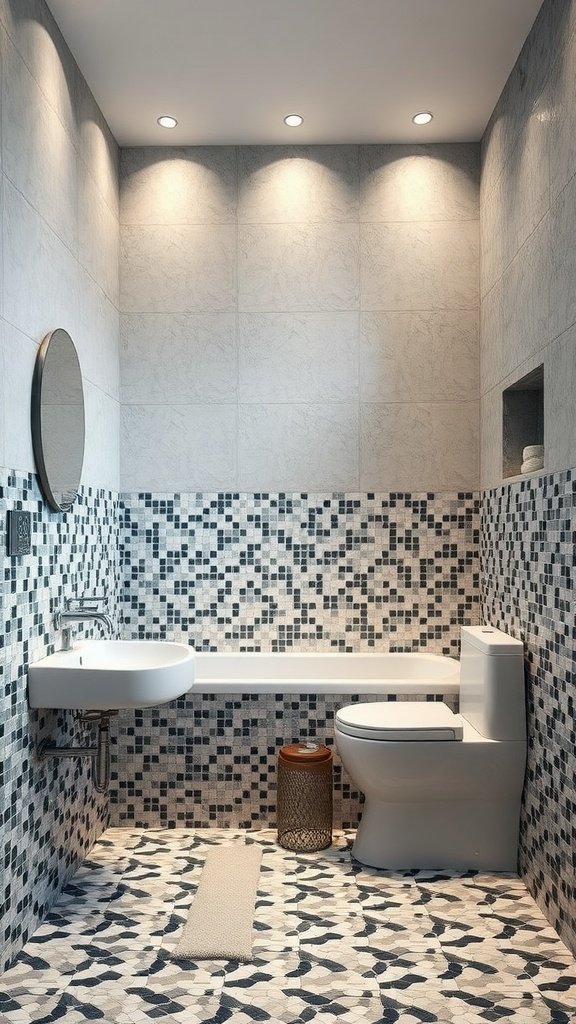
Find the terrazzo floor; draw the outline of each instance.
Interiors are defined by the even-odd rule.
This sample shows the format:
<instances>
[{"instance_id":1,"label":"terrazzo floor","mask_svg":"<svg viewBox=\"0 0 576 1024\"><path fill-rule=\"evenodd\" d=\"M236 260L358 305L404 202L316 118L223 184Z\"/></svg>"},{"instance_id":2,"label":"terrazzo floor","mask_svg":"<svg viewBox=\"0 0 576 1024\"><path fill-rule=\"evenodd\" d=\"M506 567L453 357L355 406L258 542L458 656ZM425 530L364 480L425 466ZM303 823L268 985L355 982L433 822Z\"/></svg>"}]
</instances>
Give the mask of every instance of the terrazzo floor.
<instances>
[{"instance_id":1,"label":"terrazzo floor","mask_svg":"<svg viewBox=\"0 0 576 1024\"><path fill-rule=\"evenodd\" d=\"M14 1024L99 1021L121 1024L173 1021L177 1024L265 1022L287 1024L305 1022L355 1024L490 1024L508 1019L512 1024L573 1024L576 1020L576 969L574 960L540 913L521 880L512 875L441 872L387 872L363 868L350 857L351 835L338 835L332 848L317 854L295 855L276 847L274 832L109 829L99 840L53 910L0 981L0 1020ZM247 964L219 961L194 963L170 960L195 892L207 849L214 844L259 843L264 847L255 925L254 962Z\"/></svg>"}]
</instances>

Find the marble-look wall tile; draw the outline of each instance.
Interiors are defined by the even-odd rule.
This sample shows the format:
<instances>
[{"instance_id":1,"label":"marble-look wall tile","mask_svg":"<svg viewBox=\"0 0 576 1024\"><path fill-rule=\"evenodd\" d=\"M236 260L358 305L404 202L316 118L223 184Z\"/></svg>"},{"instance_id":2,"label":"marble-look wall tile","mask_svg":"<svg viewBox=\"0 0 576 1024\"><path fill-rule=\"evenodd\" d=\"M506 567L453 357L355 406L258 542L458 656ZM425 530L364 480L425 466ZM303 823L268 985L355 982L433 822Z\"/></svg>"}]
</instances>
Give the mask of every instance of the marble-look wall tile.
<instances>
[{"instance_id":1,"label":"marble-look wall tile","mask_svg":"<svg viewBox=\"0 0 576 1024\"><path fill-rule=\"evenodd\" d=\"M361 397L363 402L409 402L476 401L478 394L478 363L479 329L477 312L463 310L458 312L362 313L360 343L360 375Z\"/></svg>"},{"instance_id":2,"label":"marble-look wall tile","mask_svg":"<svg viewBox=\"0 0 576 1024\"><path fill-rule=\"evenodd\" d=\"M557 337L576 322L576 291L574 284L576 268L576 177L574 176L554 201L550 213L550 234L553 241L550 250L550 337Z\"/></svg>"},{"instance_id":3,"label":"marble-look wall tile","mask_svg":"<svg viewBox=\"0 0 576 1024\"><path fill-rule=\"evenodd\" d=\"M224 146L183 148L163 147L124 148L121 153L121 220L123 224L173 225L214 224L234 223L236 218L237 152L235 148Z\"/></svg>"},{"instance_id":4,"label":"marble-look wall tile","mask_svg":"<svg viewBox=\"0 0 576 1024\"><path fill-rule=\"evenodd\" d=\"M4 274L3 279L3 301L4 315L9 322L33 340L40 341L46 332L56 326L64 326L74 337L79 321L78 298L78 284L80 269L70 251L20 193L5 178L3 193L4 216L2 225Z\"/></svg>"},{"instance_id":5,"label":"marble-look wall tile","mask_svg":"<svg viewBox=\"0 0 576 1024\"><path fill-rule=\"evenodd\" d=\"M508 247L510 258L517 252L545 215L550 205L549 144L550 123L551 119L549 98L546 90L528 113L520 136L503 171L502 180L504 184L502 200L505 213L504 224L508 239Z\"/></svg>"},{"instance_id":6,"label":"marble-look wall tile","mask_svg":"<svg viewBox=\"0 0 576 1024\"><path fill-rule=\"evenodd\" d=\"M462 220L479 220L479 147L468 144L409 145L369 145L360 147L360 220L372 222L408 222Z\"/></svg>"},{"instance_id":7,"label":"marble-look wall tile","mask_svg":"<svg viewBox=\"0 0 576 1024\"><path fill-rule=\"evenodd\" d=\"M480 483L482 489L490 488L498 485L502 479L503 473L503 410L502 387L499 385L482 393L480 404Z\"/></svg>"},{"instance_id":8,"label":"marble-look wall tile","mask_svg":"<svg viewBox=\"0 0 576 1024\"><path fill-rule=\"evenodd\" d=\"M199 312L234 311L236 302L235 267L236 232L234 227L225 225L137 225L124 227L122 235L121 258L121 300L120 307L123 312Z\"/></svg>"},{"instance_id":9,"label":"marble-look wall tile","mask_svg":"<svg viewBox=\"0 0 576 1024\"><path fill-rule=\"evenodd\" d=\"M551 344L547 357L547 371L545 383L545 426L546 462L547 471L552 472L574 464L576 459L576 326L573 326Z\"/></svg>"},{"instance_id":10,"label":"marble-look wall tile","mask_svg":"<svg viewBox=\"0 0 576 1024\"><path fill-rule=\"evenodd\" d=\"M100 193L117 220L119 219L119 174L120 150L109 128L84 79L80 75L80 80L78 84L77 111L78 152L80 158L91 175Z\"/></svg>"},{"instance_id":11,"label":"marble-look wall tile","mask_svg":"<svg viewBox=\"0 0 576 1024\"><path fill-rule=\"evenodd\" d=\"M119 356L118 349L119 327L119 314L116 306L96 283L87 271L81 270L79 282L79 321L81 328L74 338L80 361L83 377L99 388L112 399L119 400Z\"/></svg>"},{"instance_id":12,"label":"marble-look wall tile","mask_svg":"<svg viewBox=\"0 0 576 1024\"><path fill-rule=\"evenodd\" d=\"M358 400L358 317L355 312L336 313L242 313L239 317L239 400L244 403L259 403L346 402Z\"/></svg>"},{"instance_id":13,"label":"marble-look wall tile","mask_svg":"<svg viewBox=\"0 0 576 1024\"><path fill-rule=\"evenodd\" d=\"M476 401L478 393L478 147L473 145L403 147L394 159L394 147L364 147L361 163L358 146L240 147L233 149L128 150L122 157L123 258L121 287L124 324L122 367L125 400L138 406L237 402L240 485L264 489L315 485L312 470L320 472L324 487L354 486L358 479L357 424L360 412L360 349L363 345L363 397L376 402ZM193 315L231 314L238 362L229 336L223 349L217 326L213 338L191 334ZM318 418L320 404L338 408L334 437L326 443L326 422ZM192 461L193 438L186 432L180 439L182 464ZM343 408L355 404L355 428L346 411L343 437L340 423ZM250 457L247 448L253 436L258 444ZM165 346L155 334L154 316Z\"/></svg>"},{"instance_id":14,"label":"marble-look wall tile","mask_svg":"<svg viewBox=\"0 0 576 1024\"><path fill-rule=\"evenodd\" d=\"M112 491L118 492L120 481L120 407L118 401L104 393L100 388L94 386L88 381L83 382L85 410L86 434L86 443L82 476L82 482L86 487L93 481L101 481L103 486Z\"/></svg>"},{"instance_id":15,"label":"marble-look wall tile","mask_svg":"<svg viewBox=\"0 0 576 1024\"><path fill-rule=\"evenodd\" d=\"M358 251L358 224L307 224L247 224L239 226L238 249L238 273L239 309L243 312L272 312L338 310L353 310L358 308L359 294Z\"/></svg>"},{"instance_id":16,"label":"marble-look wall tile","mask_svg":"<svg viewBox=\"0 0 576 1024\"><path fill-rule=\"evenodd\" d=\"M161 403L168 405L210 402L235 402L238 391L238 357L236 335L236 318L234 313L160 314L123 314L121 320L121 346L122 402L126 404Z\"/></svg>"},{"instance_id":17,"label":"marble-look wall tile","mask_svg":"<svg viewBox=\"0 0 576 1024\"><path fill-rule=\"evenodd\" d=\"M239 191L238 218L240 223L284 223L350 222L358 220L358 149L354 146L252 146L239 148Z\"/></svg>"},{"instance_id":18,"label":"marble-look wall tile","mask_svg":"<svg viewBox=\"0 0 576 1024\"><path fill-rule=\"evenodd\" d=\"M564 7L569 24L560 26L558 45L555 51L555 58L550 67L550 75L547 86L550 142L549 150L550 158L550 197L553 201L573 176L576 171L576 106L574 102L574 84L576 73L576 48L572 34L574 29L574 3L570 0L566 3L556 2L556 8ZM555 5L549 3L547 7L551 8Z\"/></svg>"},{"instance_id":19,"label":"marble-look wall tile","mask_svg":"<svg viewBox=\"0 0 576 1024\"><path fill-rule=\"evenodd\" d=\"M119 306L119 236L118 221L102 195L93 177L84 166L80 164L78 199L79 249L79 260L114 305Z\"/></svg>"},{"instance_id":20,"label":"marble-look wall tile","mask_svg":"<svg viewBox=\"0 0 576 1024\"><path fill-rule=\"evenodd\" d=\"M364 403L361 408L360 454L360 489L369 491L386 490L403 491L412 486L422 490L472 490L478 487L478 402L462 403L452 403L404 404Z\"/></svg>"},{"instance_id":21,"label":"marble-look wall tile","mask_svg":"<svg viewBox=\"0 0 576 1024\"><path fill-rule=\"evenodd\" d=\"M505 374L511 373L513 369L548 343L551 336L551 311L550 272L552 227L549 216L546 216L523 245L502 277L502 367Z\"/></svg>"},{"instance_id":22,"label":"marble-look wall tile","mask_svg":"<svg viewBox=\"0 0 576 1024\"><path fill-rule=\"evenodd\" d=\"M123 485L128 490L142 491L149 490L152 483L158 491L174 492L185 483L186 490L214 490L232 484L236 490L237 468L236 456L237 434L237 407L233 405L204 404L200 405L124 405L121 412L121 470Z\"/></svg>"},{"instance_id":23,"label":"marble-look wall tile","mask_svg":"<svg viewBox=\"0 0 576 1024\"><path fill-rule=\"evenodd\" d=\"M361 281L362 308L366 310L410 310L473 309L478 306L478 290L479 242L477 221L439 222L363 224L361 230L362 248Z\"/></svg>"},{"instance_id":24,"label":"marble-look wall tile","mask_svg":"<svg viewBox=\"0 0 576 1024\"><path fill-rule=\"evenodd\" d=\"M77 135L77 122L76 107L80 77L80 72L56 24L47 4L37 0L4 0L3 9L4 26L26 65L32 72L44 94L71 139L75 140Z\"/></svg>"},{"instance_id":25,"label":"marble-look wall tile","mask_svg":"<svg viewBox=\"0 0 576 1024\"><path fill-rule=\"evenodd\" d=\"M29 397L37 350L37 345L10 324L0 321L0 368L2 372L2 381L0 388L2 410L0 450L0 466L12 466L20 472L31 472L35 470L30 423L30 404Z\"/></svg>"},{"instance_id":26,"label":"marble-look wall tile","mask_svg":"<svg viewBox=\"0 0 576 1024\"><path fill-rule=\"evenodd\" d=\"M241 405L239 409L239 489L256 492L281 489L296 491L333 486L340 490L356 490L358 486L358 405L349 403L326 404L293 404Z\"/></svg>"},{"instance_id":27,"label":"marble-look wall tile","mask_svg":"<svg viewBox=\"0 0 576 1024\"><path fill-rule=\"evenodd\" d=\"M504 375L505 355L504 350L505 346L503 316L503 284L501 278L482 298L480 314L480 394L483 394L501 380Z\"/></svg>"},{"instance_id":28,"label":"marble-look wall tile","mask_svg":"<svg viewBox=\"0 0 576 1024\"><path fill-rule=\"evenodd\" d=\"M4 171L11 181L69 248L74 252L77 244L77 154L64 126L3 29L0 34L2 64L2 162Z\"/></svg>"}]
</instances>

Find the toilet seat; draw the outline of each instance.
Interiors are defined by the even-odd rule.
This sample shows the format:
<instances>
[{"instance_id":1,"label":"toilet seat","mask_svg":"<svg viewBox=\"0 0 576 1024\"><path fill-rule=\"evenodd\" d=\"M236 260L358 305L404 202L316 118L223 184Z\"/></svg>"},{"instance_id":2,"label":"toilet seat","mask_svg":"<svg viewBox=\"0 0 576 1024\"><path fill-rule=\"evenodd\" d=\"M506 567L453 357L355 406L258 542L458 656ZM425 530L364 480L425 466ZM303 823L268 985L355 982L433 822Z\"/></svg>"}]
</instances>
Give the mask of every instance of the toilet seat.
<instances>
[{"instance_id":1,"label":"toilet seat","mask_svg":"<svg viewBox=\"0 0 576 1024\"><path fill-rule=\"evenodd\" d=\"M370 740L403 742L408 741L462 741L464 721L461 716L451 711L446 704L438 702L427 702L405 701L406 702L364 703L348 706L339 710L336 715L336 728L341 732L351 736Z\"/></svg>"}]
</instances>

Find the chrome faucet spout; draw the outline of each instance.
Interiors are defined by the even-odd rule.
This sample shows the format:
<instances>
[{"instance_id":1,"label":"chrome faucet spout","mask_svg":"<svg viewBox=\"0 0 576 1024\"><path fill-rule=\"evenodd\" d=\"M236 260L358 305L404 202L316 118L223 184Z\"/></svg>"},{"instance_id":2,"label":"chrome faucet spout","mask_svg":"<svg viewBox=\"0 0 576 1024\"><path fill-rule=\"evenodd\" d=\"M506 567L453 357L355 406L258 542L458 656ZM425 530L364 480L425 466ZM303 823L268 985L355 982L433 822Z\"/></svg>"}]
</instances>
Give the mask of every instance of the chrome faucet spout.
<instances>
[{"instance_id":1,"label":"chrome faucet spout","mask_svg":"<svg viewBox=\"0 0 576 1024\"><path fill-rule=\"evenodd\" d=\"M71 624L77 622L86 622L90 621L97 622L106 629L111 635L114 631L114 624L111 616L107 613L97 611L93 609L85 609L79 608L76 610L62 610L56 613L54 622L56 629L62 630L62 643L61 650L66 651L71 649L72 643L72 633Z\"/></svg>"}]
</instances>

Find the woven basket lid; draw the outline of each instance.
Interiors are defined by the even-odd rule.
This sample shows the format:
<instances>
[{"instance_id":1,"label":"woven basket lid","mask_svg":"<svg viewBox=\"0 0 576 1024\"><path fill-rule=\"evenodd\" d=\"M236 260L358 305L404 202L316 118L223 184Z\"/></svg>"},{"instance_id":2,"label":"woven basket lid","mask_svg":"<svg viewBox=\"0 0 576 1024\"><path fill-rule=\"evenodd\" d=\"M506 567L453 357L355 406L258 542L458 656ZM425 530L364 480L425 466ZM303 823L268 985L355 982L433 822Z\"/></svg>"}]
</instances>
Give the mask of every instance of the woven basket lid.
<instances>
[{"instance_id":1,"label":"woven basket lid","mask_svg":"<svg viewBox=\"0 0 576 1024\"><path fill-rule=\"evenodd\" d=\"M332 752L328 747L308 741L290 744L281 748L280 755L283 760L294 763L306 764L307 763L318 763L329 761L332 757Z\"/></svg>"}]
</instances>

